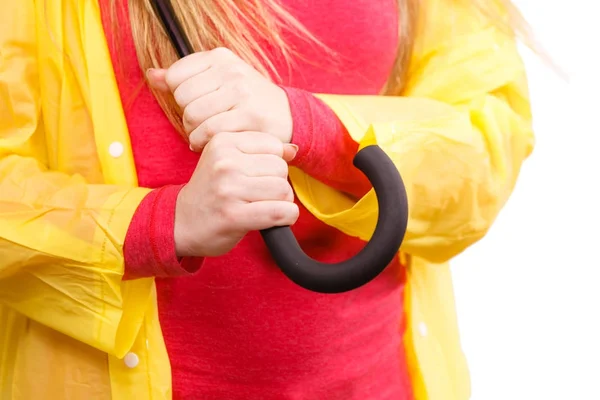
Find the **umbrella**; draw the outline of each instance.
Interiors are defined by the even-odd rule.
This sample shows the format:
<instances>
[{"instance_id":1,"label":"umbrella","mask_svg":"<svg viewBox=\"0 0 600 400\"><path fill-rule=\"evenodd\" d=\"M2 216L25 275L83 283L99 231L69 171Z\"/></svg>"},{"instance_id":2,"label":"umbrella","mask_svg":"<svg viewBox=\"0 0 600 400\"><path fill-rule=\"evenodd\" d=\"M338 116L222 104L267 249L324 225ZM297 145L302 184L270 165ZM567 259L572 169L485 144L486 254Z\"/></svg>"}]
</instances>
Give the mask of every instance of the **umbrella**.
<instances>
[{"instance_id":1,"label":"umbrella","mask_svg":"<svg viewBox=\"0 0 600 400\"><path fill-rule=\"evenodd\" d=\"M376 227L371 239L357 255L343 262L332 264L322 263L311 258L303 252L289 226L269 228L261 231L263 239L277 265L286 276L301 287L318 293L339 293L349 291L365 285L379 275L393 259L399 249L405 235L408 217L407 197L403 181L397 169L387 154L378 145L370 145L359 150L353 161L354 165L366 175L373 187L377 198L379 211ZM178 55L182 58L193 53L194 51L177 18L169 0L152 0L154 10Z\"/></svg>"}]
</instances>

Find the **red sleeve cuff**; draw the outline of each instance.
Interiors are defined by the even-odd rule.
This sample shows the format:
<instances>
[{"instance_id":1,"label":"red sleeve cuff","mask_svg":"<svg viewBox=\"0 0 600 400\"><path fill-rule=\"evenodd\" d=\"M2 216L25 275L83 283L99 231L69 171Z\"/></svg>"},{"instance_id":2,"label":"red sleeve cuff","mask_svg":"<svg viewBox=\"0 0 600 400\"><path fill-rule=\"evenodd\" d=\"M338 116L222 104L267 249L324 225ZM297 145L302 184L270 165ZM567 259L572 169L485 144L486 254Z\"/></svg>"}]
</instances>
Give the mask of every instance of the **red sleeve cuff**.
<instances>
[{"instance_id":1,"label":"red sleeve cuff","mask_svg":"<svg viewBox=\"0 0 600 400\"><path fill-rule=\"evenodd\" d=\"M177 197L183 185L167 186L152 191L142 200L133 217L126 236L124 247L125 269L124 279L128 280L149 277L173 277L189 275L198 271L204 261L203 257L187 257L179 259L176 255L174 233L175 209Z\"/></svg>"},{"instance_id":2,"label":"red sleeve cuff","mask_svg":"<svg viewBox=\"0 0 600 400\"><path fill-rule=\"evenodd\" d=\"M303 90L287 87L283 87L288 97L293 123L293 129L291 143L296 144L299 148L296 156L290 164L332 187L358 197L363 196L371 187L370 183L362 173L354 167L353 162L354 157L358 150L358 143L352 139L344 125L330 107L311 93Z\"/></svg>"},{"instance_id":3,"label":"red sleeve cuff","mask_svg":"<svg viewBox=\"0 0 600 400\"><path fill-rule=\"evenodd\" d=\"M293 88L283 87L288 97L293 124L291 143L298 146L298 152L294 160L289 164L300 168L306 163L312 153L312 149L314 133L313 112L312 98L315 98L305 91Z\"/></svg>"}]
</instances>

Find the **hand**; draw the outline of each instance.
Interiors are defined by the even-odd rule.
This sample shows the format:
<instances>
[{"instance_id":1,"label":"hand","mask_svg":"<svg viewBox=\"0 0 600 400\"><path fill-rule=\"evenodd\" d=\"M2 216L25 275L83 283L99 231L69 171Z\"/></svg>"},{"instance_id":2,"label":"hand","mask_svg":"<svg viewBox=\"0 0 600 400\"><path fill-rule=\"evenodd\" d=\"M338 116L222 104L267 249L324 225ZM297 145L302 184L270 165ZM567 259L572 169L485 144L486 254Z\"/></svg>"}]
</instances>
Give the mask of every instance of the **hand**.
<instances>
[{"instance_id":1,"label":"hand","mask_svg":"<svg viewBox=\"0 0 600 400\"><path fill-rule=\"evenodd\" d=\"M189 136L190 145L193 150L201 150L213 136L221 132L233 132L252 131L269 133L285 143L290 143L292 132L292 119L288 99L284 90L270 81L226 48L218 48L210 51L196 53L179 60L166 70L151 69L147 73L149 84L155 89L172 92L176 102L183 110L184 129Z\"/></svg>"},{"instance_id":2,"label":"hand","mask_svg":"<svg viewBox=\"0 0 600 400\"><path fill-rule=\"evenodd\" d=\"M181 191L176 202L175 235L177 256L219 256L231 250L243 237L247 232L277 226L291 225L297 220L299 211L293 200L293 191L287 179L288 171L287 161L292 160L298 150L292 145L287 145L271 135L257 132L219 133L206 146L189 183Z\"/></svg>"}]
</instances>

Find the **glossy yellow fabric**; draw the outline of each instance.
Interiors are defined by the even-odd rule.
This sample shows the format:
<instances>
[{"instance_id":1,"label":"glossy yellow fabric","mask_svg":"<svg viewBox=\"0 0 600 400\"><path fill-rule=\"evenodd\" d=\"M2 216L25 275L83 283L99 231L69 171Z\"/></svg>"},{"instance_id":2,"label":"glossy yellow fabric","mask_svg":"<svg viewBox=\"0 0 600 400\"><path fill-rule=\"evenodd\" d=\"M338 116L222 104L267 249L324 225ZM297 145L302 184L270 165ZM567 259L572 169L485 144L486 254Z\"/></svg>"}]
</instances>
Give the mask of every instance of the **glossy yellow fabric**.
<instances>
[{"instance_id":1,"label":"glossy yellow fabric","mask_svg":"<svg viewBox=\"0 0 600 400\"><path fill-rule=\"evenodd\" d=\"M56 398L91 399L170 399L170 368L157 317L155 288L152 279L122 282L123 266L122 244L132 215L147 190L138 187L128 135L96 2L88 0L3 1L0 22L0 399L13 400ZM422 24L405 97L322 96L343 121L356 141L377 141L393 159L406 182L411 210L402 256L409 266L405 304L409 315L409 328L405 339L417 400L461 400L469 398L468 372L459 345L450 274L446 262L485 234L511 192L522 163L534 147L524 69L512 40L499 33L486 20L455 6L450 0L426 0ZM298 196L317 217L347 233L368 239L373 229L378 209L372 192L356 203L294 169L290 174ZM122 359L128 351L139 355L139 366L128 369ZM108 151L113 142L124 144L124 153L115 159Z\"/></svg>"}]
</instances>

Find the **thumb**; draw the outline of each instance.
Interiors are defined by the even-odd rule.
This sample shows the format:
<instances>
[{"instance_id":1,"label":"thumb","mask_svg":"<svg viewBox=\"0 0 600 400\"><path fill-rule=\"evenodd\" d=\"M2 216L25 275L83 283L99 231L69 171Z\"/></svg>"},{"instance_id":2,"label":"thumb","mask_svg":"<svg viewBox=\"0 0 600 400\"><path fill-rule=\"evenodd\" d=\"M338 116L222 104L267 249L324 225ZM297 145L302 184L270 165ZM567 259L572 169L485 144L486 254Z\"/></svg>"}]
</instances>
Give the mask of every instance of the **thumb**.
<instances>
[{"instance_id":1,"label":"thumb","mask_svg":"<svg viewBox=\"0 0 600 400\"><path fill-rule=\"evenodd\" d=\"M157 69L151 68L146 71L146 77L148 81L150 87L156 90L164 92L168 92L170 89L166 82L166 69Z\"/></svg>"}]
</instances>

